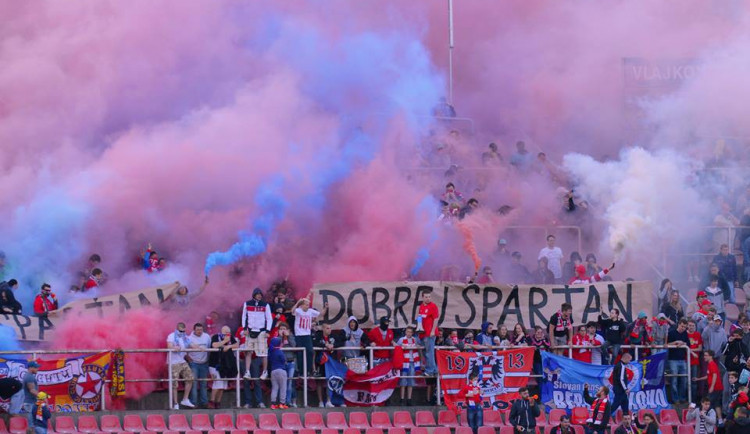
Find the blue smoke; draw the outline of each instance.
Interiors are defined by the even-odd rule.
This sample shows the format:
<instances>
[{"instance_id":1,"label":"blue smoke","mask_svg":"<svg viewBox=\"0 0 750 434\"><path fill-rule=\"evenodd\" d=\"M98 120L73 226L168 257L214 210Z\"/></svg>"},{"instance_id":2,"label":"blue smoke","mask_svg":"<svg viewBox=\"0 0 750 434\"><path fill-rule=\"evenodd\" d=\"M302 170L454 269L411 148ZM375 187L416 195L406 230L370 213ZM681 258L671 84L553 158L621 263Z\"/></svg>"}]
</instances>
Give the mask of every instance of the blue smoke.
<instances>
[{"instance_id":1,"label":"blue smoke","mask_svg":"<svg viewBox=\"0 0 750 434\"><path fill-rule=\"evenodd\" d=\"M283 178L277 176L260 187L255 199L255 203L261 213L251 224L253 232L242 231L239 235L239 240L226 251L216 251L209 254L206 260L204 271L207 276L212 268L218 265L230 265L244 258L257 256L267 250L267 244L278 224L284 217L288 204L281 194L281 190L283 186Z\"/></svg>"},{"instance_id":2,"label":"blue smoke","mask_svg":"<svg viewBox=\"0 0 750 434\"><path fill-rule=\"evenodd\" d=\"M413 265L410 271L410 276L413 277L418 273L430 257L430 247L437 241L438 235L438 229L435 220L435 210L439 208L436 200L431 196L426 196L420 203L417 209L417 218L426 222L425 230L428 232L428 242L417 251L416 257Z\"/></svg>"},{"instance_id":3,"label":"blue smoke","mask_svg":"<svg viewBox=\"0 0 750 434\"><path fill-rule=\"evenodd\" d=\"M0 324L0 351L10 351L23 350L19 343L15 331L11 328ZM21 355L11 355L3 354L0 358L21 358Z\"/></svg>"}]
</instances>

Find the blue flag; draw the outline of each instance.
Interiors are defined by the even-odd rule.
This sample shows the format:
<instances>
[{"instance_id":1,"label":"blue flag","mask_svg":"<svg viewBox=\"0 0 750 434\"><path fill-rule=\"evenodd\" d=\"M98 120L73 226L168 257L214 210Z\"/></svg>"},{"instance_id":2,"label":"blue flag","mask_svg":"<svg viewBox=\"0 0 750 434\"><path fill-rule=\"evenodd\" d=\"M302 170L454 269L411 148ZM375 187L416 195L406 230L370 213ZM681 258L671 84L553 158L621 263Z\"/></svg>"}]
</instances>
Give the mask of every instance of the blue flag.
<instances>
[{"instance_id":1,"label":"blue flag","mask_svg":"<svg viewBox=\"0 0 750 434\"><path fill-rule=\"evenodd\" d=\"M554 408L569 409L588 406L583 399L584 384L589 384L589 391L596 391L600 386L607 385L610 389L610 398L614 396L613 388L610 379L613 369L613 365L595 365L581 362L565 357L557 356L547 352L542 352L543 379L541 389L542 402L549 409ZM629 400L631 412L646 408L651 409L657 414L663 409L671 408L666 396L665 387L665 372L667 352L663 351L630 363L627 367L632 373L632 378L629 385L630 393Z\"/></svg>"},{"instance_id":2,"label":"blue flag","mask_svg":"<svg viewBox=\"0 0 750 434\"><path fill-rule=\"evenodd\" d=\"M348 371L347 366L329 357L325 365L325 373L327 381L327 387L330 403L336 406L344 404L343 390Z\"/></svg>"}]
</instances>

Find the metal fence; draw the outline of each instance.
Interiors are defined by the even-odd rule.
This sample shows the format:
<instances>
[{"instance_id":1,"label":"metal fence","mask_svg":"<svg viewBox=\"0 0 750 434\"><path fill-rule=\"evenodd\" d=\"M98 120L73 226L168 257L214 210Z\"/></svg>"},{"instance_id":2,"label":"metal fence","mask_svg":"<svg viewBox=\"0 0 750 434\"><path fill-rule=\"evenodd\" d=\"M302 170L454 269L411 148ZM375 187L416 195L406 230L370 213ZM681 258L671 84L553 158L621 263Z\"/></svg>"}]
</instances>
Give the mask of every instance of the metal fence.
<instances>
[{"instance_id":1,"label":"metal fence","mask_svg":"<svg viewBox=\"0 0 750 434\"><path fill-rule=\"evenodd\" d=\"M235 381L235 401L237 407L241 407L241 381L244 379L240 370L240 353L247 353L253 350L240 349L234 350L234 354L238 373L236 377L230 378L211 378L188 380L180 380L172 378L172 364L169 355L174 352L182 353L197 352L219 352L223 350L216 348L209 349L187 349L183 350L163 349L129 349L121 350L126 354L150 353L165 354L167 361L167 378L126 379L124 383L161 382L168 382L168 389L169 409L173 404L174 383L181 381L207 381L212 380ZM111 351L108 349L74 349L68 350L10 351L0 351L0 356L13 355L30 355L35 359L41 355L59 355L90 354ZM684 347L679 347L666 345L642 346L622 345L620 349L634 349L635 356L633 360L638 360L639 351L648 350L662 350L678 348L683 348L687 350L687 371L685 375L664 374L668 377L686 376L688 399L691 403L690 376L691 351ZM326 376L308 376L307 358L302 356L302 375L289 378L289 380L303 380L303 407L308 407L308 380L325 380ZM357 350L366 350L369 354L369 368L373 367L373 352L379 350L394 350L394 346L377 347L373 346L364 348L360 347L338 347L334 351ZM588 349L593 350L600 347L588 346L568 346L555 346L551 351L558 350L568 351L568 357L572 358L573 350L578 349ZM507 350L518 347L493 346L485 347L465 351L486 351ZM436 380L437 398L437 404L442 405L441 387L440 382ZM435 349L460 351L456 346L436 346ZM106 410L105 393L102 386L101 401L101 410ZM282 348L283 351L302 352L305 348ZM407 350L425 350L422 346L402 347ZM401 376L401 378L435 378L435 376ZM529 378L541 378L541 375L531 374ZM313 348L317 352L326 350L323 348ZM251 381L262 381L256 377ZM104 384L112 382L106 379Z\"/></svg>"}]
</instances>

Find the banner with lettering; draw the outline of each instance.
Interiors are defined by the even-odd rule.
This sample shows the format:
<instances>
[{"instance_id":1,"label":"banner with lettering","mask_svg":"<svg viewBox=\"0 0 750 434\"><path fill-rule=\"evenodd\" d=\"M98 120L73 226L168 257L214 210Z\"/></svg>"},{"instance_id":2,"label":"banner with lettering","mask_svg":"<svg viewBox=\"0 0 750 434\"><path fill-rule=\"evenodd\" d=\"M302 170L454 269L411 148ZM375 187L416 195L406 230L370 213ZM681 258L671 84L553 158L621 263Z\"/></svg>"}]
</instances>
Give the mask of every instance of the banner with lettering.
<instances>
[{"instance_id":1,"label":"banner with lettering","mask_svg":"<svg viewBox=\"0 0 750 434\"><path fill-rule=\"evenodd\" d=\"M36 376L39 386L39 390L48 394L50 409L54 412L87 412L99 410L103 391L107 391L105 380L111 378L111 352L105 352L83 357L51 360L39 360L40 367ZM0 377L10 377L15 378L22 382L27 370L28 361L24 360L4 359L0 358ZM0 400L0 408L7 412L10 405L10 400Z\"/></svg>"},{"instance_id":2,"label":"banner with lettering","mask_svg":"<svg viewBox=\"0 0 750 434\"><path fill-rule=\"evenodd\" d=\"M543 375L542 388L542 403L548 408L571 409L575 407L587 406L583 399L584 384L588 384L590 393L597 390L600 386L605 385L613 390L610 378L613 369L613 365L595 365L577 361L566 357L559 356L546 352L542 352ZM657 413L664 409L672 408L666 397L665 384L665 374L667 352L663 351L629 364L627 368L633 374L629 386L630 391L629 399L631 412L643 409L652 409ZM612 391L609 396L615 397Z\"/></svg>"},{"instance_id":3,"label":"banner with lettering","mask_svg":"<svg viewBox=\"0 0 750 434\"><path fill-rule=\"evenodd\" d=\"M313 285L313 307L321 311L327 302L329 311L319 320L335 329L345 329L349 317L354 316L364 328L374 327L380 317L388 315L391 319L391 327L399 329L414 323L423 294L427 291L432 291L432 301L437 304L440 315L438 325L442 328L479 329L484 321L489 321L498 324L521 324L528 328L538 325L546 327L551 316L560 309L562 303L571 303L573 307L573 320L578 324L595 321L602 309L608 311L613 307L618 308L627 321L632 321L639 311L652 312L652 282L600 282L593 284L569 285L520 285L514 286L499 284L478 285L436 281L414 282L359 282Z\"/></svg>"},{"instance_id":4,"label":"banner with lettering","mask_svg":"<svg viewBox=\"0 0 750 434\"><path fill-rule=\"evenodd\" d=\"M462 388L467 384L469 376L472 372L477 373L482 392L483 404L485 408L505 409L509 407L512 400L518 398L518 389L527 385L533 366L534 348L528 347L502 351L474 352L464 352L440 350L436 350L436 361L438 366L439 378L444 400L448 407L456 411L464 406L463 398L460 393Z\"/></svg>"},{"instance_id":5,"label":"banner with lettering","mask_svg":"<svg viewBox=\"0 0 750 434\"><path fill-rule=\"evenodd\" d=\"M330 401L335 405L340 405L344 403L348 406L383 406L391 396L399 381L400 371L394 367L393 361L382 363L362 374L358 374L348 368L344 364L329 358L325 365L325 371Z\"/></svg>"},{"instance_id":6,"label":"banner with lettering","mask_svg":"<svg viewBox=\"0 0 750 434\"><path fill-rule=\"evenodd\" d=\"M52 335L55 324L68 316L75 316L94 315L100 317L116 318L122 312L147 306L157 306L169 301L174 295L178 288L182 286L178 281L168 284L125 293L109 295L85 299L77 299L66 304L55 311L50 312L48 318L41 318L31 315L0 314L0 324L11 328L15 331L15 335L18 340L29 341L48 341L52 339Z\"/></svg>"}]
</instances>

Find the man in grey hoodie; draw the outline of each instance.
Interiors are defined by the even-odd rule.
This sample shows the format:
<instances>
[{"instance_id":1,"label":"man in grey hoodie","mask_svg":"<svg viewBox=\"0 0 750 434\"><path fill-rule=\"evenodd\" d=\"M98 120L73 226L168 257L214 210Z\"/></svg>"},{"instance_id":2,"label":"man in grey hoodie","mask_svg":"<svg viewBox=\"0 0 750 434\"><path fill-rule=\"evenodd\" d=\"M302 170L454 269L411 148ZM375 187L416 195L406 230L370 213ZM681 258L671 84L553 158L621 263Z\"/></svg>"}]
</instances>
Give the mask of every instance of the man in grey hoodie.
<instances>
[{"instance_id":1,"label":"man in grey hoodie","mask_svg":"<svg viewBox=\"0 0 750 434\"><path fill-rule=\"evenodd\" d=\"M344 347L361 347L367 344L366 340L367 340L366 336L360 327L358 321L354 316L349 316L347 323L347 327L343 329L345 337ZM360 357L361 355L361 350L344 350L343 354L346 359ZM365 342L362 342L364 338Z\"/></svg>"},{"instance_id":2,"label":"man in grey hoodie","mask_svg":"<svg viewBox=\"0 0 750 434\"><path fill-rule=\"evenodd\" d=\"M727 334L722 324L722 318L717 314L707 326L702 333L703 345L703 351L712 350L717 358L717 363L720 359L720 354L722 356L728 341Z\"/></svg>"}]
</instances>

